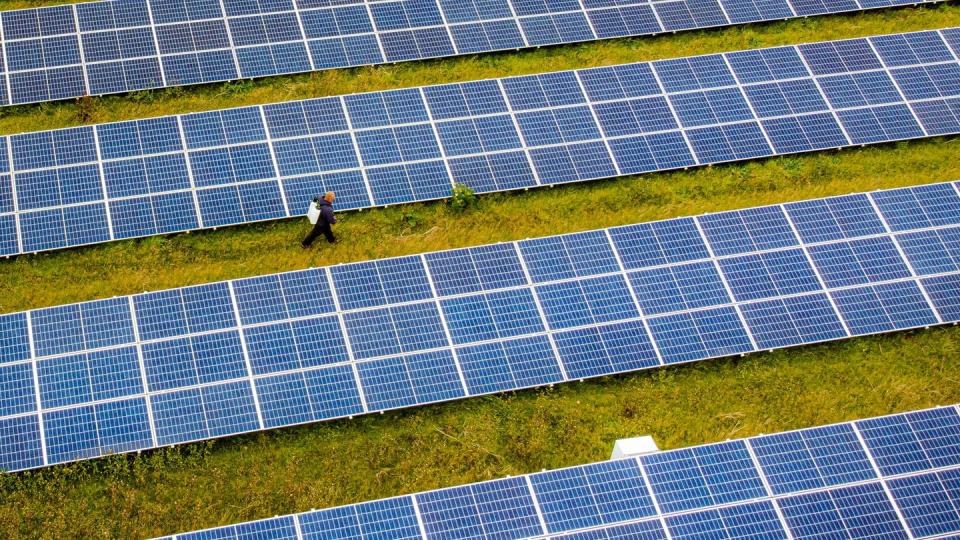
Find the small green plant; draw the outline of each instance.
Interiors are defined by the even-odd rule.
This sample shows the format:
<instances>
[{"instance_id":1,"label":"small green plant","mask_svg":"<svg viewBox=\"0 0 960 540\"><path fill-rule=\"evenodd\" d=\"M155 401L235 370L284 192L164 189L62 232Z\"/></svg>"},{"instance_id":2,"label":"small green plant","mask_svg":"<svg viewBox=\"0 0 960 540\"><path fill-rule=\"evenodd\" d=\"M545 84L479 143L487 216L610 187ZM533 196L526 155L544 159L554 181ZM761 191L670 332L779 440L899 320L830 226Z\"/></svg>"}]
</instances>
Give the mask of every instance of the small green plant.
<instances>
[{"instance_id":1,"label":"small green plant","mask_svg":"<svg viewBox=\"0 0 960 540\"><path fill-rule=\"evenodd\" d=\"M451 190L450 205L456 210L462 211L476 206L477 201L477 197L473 189L462 183L456 183Z\"/></svg>"},{"instance_id":2,"label":"small green plant","mask_svg":"<svg viewBox=\"0 0 960 540\"><path fill-rule=\"evenodd\" d=\"M129 93L124 97L130 101L134 103L145 103L150 101L154 99L158 94L162 94L162 91L158 92L152 92L148 90L141 90L139 91L134 91Z\"/></svg>"},{"instance_id":3,"label":"small green plant","mask_svg":"<svg viewBox=\"0 0 960 540\"><path fill-rule=\"evenodd\" d=\"M219 94L219 96L230 98L240 96L250 91L254 88L254 83L252 79L243 79L224 83Z\"/></svg>"},{"instance_id":4,"label":"small green plant","mask_svg":"<svg viewBox=\"0 0 960 540\"><path fill-rule=\"evenodd\" d=\"M415 230L421 227L424 222L423 216L413 211L401 213L401 229L406 231Z\"/></svg>"}]
</instances>

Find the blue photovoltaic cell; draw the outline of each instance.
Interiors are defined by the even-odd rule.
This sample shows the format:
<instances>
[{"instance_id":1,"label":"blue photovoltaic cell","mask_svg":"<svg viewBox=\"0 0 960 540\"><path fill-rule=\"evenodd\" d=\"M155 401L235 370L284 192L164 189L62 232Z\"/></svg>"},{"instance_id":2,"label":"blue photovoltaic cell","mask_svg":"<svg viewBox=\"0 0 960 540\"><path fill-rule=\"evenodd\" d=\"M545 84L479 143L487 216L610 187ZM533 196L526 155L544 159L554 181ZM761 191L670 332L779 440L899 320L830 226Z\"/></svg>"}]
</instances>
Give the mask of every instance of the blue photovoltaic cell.
<instances>
[{"instance_id":1,"label":"blue photovoltaic cell","mask_svg":"<svg viewBox=\"0 0 960 540\"><path fill-rule=\"evenodd\" d=\"M747 352L753 348L741 322L733 308L717 308L717 309L672 315L651 319L649 323L651 332L665 363L675 363L692 361L707 357L732 355Z\"/></svg>"},{"instance_id":2,"label":"blue photovoltaic cell","mask_svg":"<svg viewBox=\"0 0 960 540\"><path fill-rule=\"evenodd\" d=\"M462 397L464 393L451 353L445 351L399 357L393 357L359 364L358 369L367 404L370 410L388 409Z\"/></svg>"},{"instance_id":3,"label":"blue photovoltaic cell","mask_svg":"<svg viewBox=\"0 0 960 540\"><path fill-rule=\"evenodd\" d=\"M923 134L921 129L910 110L904 105L889 106L863 109L858 109L838 112L838 117L849 135L852 142L856 144L864 144L881 141L888 141L921 137Z\"/></svg>"},{"instance_id":4,"label":"blue photovoltaic cell","mask_svg":"<svg viewBox=\"0 0 960 540\"><path fill-rule=\"evenodd\" d=\"M99 405L95 408L97 419L99 442L102 453L117 453L146 448L153 446L146 402L142 398L124 401L110 402Z\"/></svg>"},{"instance_id":5,"label":"blue photovoltaic cell","mask_svg":"<svg viewBox=\"0 0 960 540\"><path fill-rule=\"evenodd\" d=\"M678 124L665 98L661 97L625 101L617 101L602 103L595 107L600 126L608 137L656 132L678 128Z\"/></svg>"},{"instance_id":6,"label":"blue photovoltaic cell","mask_svg":"<svg viewBox=\"0 0 960 540\"><path fill-rule=\"evenodd\" d=\"M801 45L799 49L811 70L816 75L832 74L846 70L860 71L879 68L883 66L872 50L869 42L863 38L824 43Z\"/></svg>"},{"instance_id":7,"label":"blue photovoltaic cell","mask_svg":"<svg viewBox=\"0 0 960 540\"><path fill-rule=\"evenodd\" d=\"M138 314L137 321L141 339L153 339L172 336L183 333L226 328L235 324L235 315L230 306L230 296L226 284L221 283L139 295L134 297L134 305Z\"/></svg>"},{"instance_id":8,"label":"blue photovoltaic cell","mask_svg":"<svg viewBox=\"0 0 960 540\"><path fill-rule=\"evenodd\" d=\"M353 373L349 366L338 366L330 368L263 378L258 380L256 387L265 425L271 427L328 419L363 413L359 392Z\"/></svg>"},{"instance_id":9,"label":"blue photovoltaic cell","mask_svg":"<svg viewBox=\"0 0 960 540\"><path fill-rule=\"evenodd\" d=\"M37 415L30 415L0 419L0 433L3 433L3 438L0 444L0 470L19 470L39 467L44 464L41 445L40 432Z\"/></svg>"},{"instance_id":10,"label":"blue photovoltaic cell","mask_svg":"<svg viewBox=\"0 0 960 540\"><path fill-rule=\"evenodd\" d=\"M601 232L590 232L565 236L523 241L518 243L532 280L536 282L550 281L567 278L580 277L610 272L618 270L617 264L607 237Z\"/></svg>"},{"instance_id":11,"label":"blue photovoltaic cell","mask_svg":"<svg viewBox=\"0 0 960 540\"><path fill-rule=\"evenodd\" d=\"M868 458L851 427L847 425L837 425L753 438L750 442L765 477L775 495L822 488L872 479L876 477Z\"/></svg>"},{"instance_id":12,"label":"blue photovoltaic cell","mask_svg":"<svg viewBox=\"0 0 960 540\"><path fill-rule=\"evenodd\" d=\"M0 175L0 254L26 253L93 243L301 215L317 193L337 191L339 210L444 198L458 181L480 193L595 179L764 156L924 136L960 132L960 69L946 52L945 30L668 60L646 63L284 103L13 136L11 156L0 156L2 170L13 168L9 190ZM369 38L379 48L364 6L324 7L310 5L293 14L286 5L261 26L259 14L243 21L229 16L229 29L237 31L241 72L273 62L281 72L304 59L298 38L297 16L312 36L323 13L333 17L327 28L340 28L348 11L368 26L346 23L355 37L308 37L316 66L344 39ZM719 257L755 248L793 245L789 228L766 208L742 214L718 215L701 223ZM948 185L898 195L892 192L876 198L892 229L960 222L960 200ZM837 217L837 208L863 203L837 198L788 209L803 240L872 234L878 223L866 213ZM209 50L164 53L164 64L189 80L217 74L216 64L201 65L221 54L233 69L233 56L224 44ZM388 48L404 47L421 56L445 48L446 32L436 28L389 31ZM161 38L161 48L220 35L229 44L221 15ZM696 259L696 246L664 232L668 245L623 257L628 268L640 263L631 257L658 257L671 261ZM572 248L583 272L602 272L614 266L586 245ZM687 25L687 2L654 7L671 29ZM543 268L531 257L533 279L573 272L560 258ZM603 12L630 19L633 6L615 6L586 6L593 20L604 20ZM916 60L925 64L892 70L896 88L873 51L874 47L897 65ZM532 15L541 32L556 32L554 16ZM695 12L720 13L717 3L689 6ZM760 5L725 2L729 14ZM391 3L389 20L410 20ZM901 223L907 205L915 224ZM803 61L822 77L815 84ZM637 235L660 234L638 229Z\"/></svg>"},{"instance_id":13,"label":"blue photovoltaic cell","mask_svg":"<svg viewBox=\"0 0 960 540\"><path fill-rule=\"evenodd\" d=\"M438 311L433 303L423 303L352 313L344 317L348 337L352 343L355 357L359 359L430 349L447 345Z\"/></svg>"},{"instance_id":14,"label":"blue photovoltaic cell","mask_svg":"<svg viewBox=\"0 0 960 540\"><path fill-rule=\"evenodd\" d=\"M642 224L610 229L610 235L625 267L629 269L635 269L651 266L709 258L706 245L693 220L687 217L679 219Z\"/></svg>"},{"instance_id":15,"label":"blue photovoltaic cell","mask_svg":"<svg viewBox=\"0 0 960 540\"><path fill-rule=\"evenodd\" d=\"M252 371L259 375L273 372L312 367L341 362L346 362L349 358L341 328L337 317L321 317L252 328L245 330L245 340Z\"/></svg>"},{"instance_id":16,"label":"blue photovoltaic cell","mask_svg":"<svg viewBox=\"0 0 960 540\"><path fill-rule=\"evenodd\" d=\"M930 298L942 320L945 322L953 322L960 321L960 276L953 275L939 277L926 279L922 281L923 286Z\"/></svg>"},{"instance_id":17,"label":"blue photovoltaic cell","mask_svg":"<svg viewBox=\"0 0 960 540\"><path fill-rule=\"evenodd\" d=\"M887 237L879 237L842 242L810 247L809 254L827 287L842 287L909 277L910 271L892 240Z\"/></svg>"},{"instance_id":18,"label":"blue photovoltaic cell","mask_svg":"<svg viewBox=\"0 0 960 540\"><path fill-rule=\"evenodd\" d=\"M661 511L668 513L740 501L764 496L765 492L758 473L743 442L734 441L709 446L645 456L640 458Z\"/></svg>"},{"instance_id":19,"label":"blue photovoltaic cell","mask_svg":"<svg viewBox=\"0 0 960 540\"><path fill-rule=\"evenodd\" d=\"M237 538L269 538L279 540L294 540L298 538L294 520L288 516L237 525L232 532L222 529L206 534L201 532L187 535L178 535L179 539L194 540L206 540L210 538L224 538L217 533L235 534Z\"/></svg>"},{"instance_id":20,"label":"blue photovoltaic cell","mask_svg":"<svg viewBox=\"0 0 960 540\"><path fill-rule=\"evenodd\" d=\"M364 363L357 366L360 373L360 381L367 395L367 405L372 410L387 409L412 405L420 401L410 384L410 375L407 369L406 357L393 357Z\"/></svg>"},{"instance_id":21,"label":"blue photovoltaic cell","mask_svg":"<svg viewBox=\"0 0 960 540\"><path fill-rule=\"evenodd\" d=\"M143 389L136 350L132 346L46 360L38 364L38 377L40 384L41 403L46 407L66 406L93 400L107 399L142 393Z\"/></svg>"},{"instance_id":22,"label":"blue photovoltaic cell","mask_svg":"<svg viewBox=\"0 0 960 540\"><path fill-rule=\"evenodd\" d=\"M512 478L425 493L416 496L425 531L431 536L463 538L491 536L497 538L520 538L534 536L542 532L533 502L523 478Z\"/></svg>"},{"instance_id":23,"label":"blue photovoltaic cell","mask_svg":"<svg viewBox=\"0 0 960 540\"><path fill-rule=\"evenodd\" d=\"M904 253L912 268L920 275L936 274L955 271L960 269L960 227L903 234L896 237L897 241Z\"/></svg>"},{"instance_id":24,"label":"blue photovoltaic cell","mask_svg":"<svg viewBox=\"0 0 960 540\"><path fill-rule=\"evenodd\" d=\"M714 254L718 256L729 255L759 250L793 246L799 244L781 208L773 206L702 216L698 220L706 238L712 244Z\"/></svg>"},{"instance_id":25,"label":"blue photovoltaic cell","mask_svg":"<svg viewBox=\"0 0 960 540\"><path fill-rule=\"evenodd\" d=\"M770 138L776 152L785 154L831 148L840 148L850 143L832 114L826 113L816 113L804 116L779 118L762 122L763 127Z\"/></svg>"},{"instance_id":26,"label":"blue photovoltaic cell","mask_svg":"<svg viewBox=\"0 0 960 540\"><path fill-rule=\"evenodd\" d=\"M742 305L741 310L747 325L759 348L766 349L837 339L848 336L837 314L827 296L823 294L813 294L758 302Z\"/></svg>"},{"instance_id":27,"label":"blue photovoltaic cell","mask_svg":"<svg viewBox=\"0 0 960 540\"><path fill-rule=\"evenodd\" d=\"M257 422L249 384L241 382L185 390L156 396L152 401L158 441L161 444L170 444L221 436L257 429Z\"/></svg>"},{"instance_id":28,"label":"blue photovoltaic cell","mask_svg":"<svg viewBox=\"0 0 960 540\"><path fill-rule=\"evenodd\" d=\"M47 464L96 456L106 452L171 444L636 370L657 366L960 320L960 276L953 252L955 226L872 232L879 220L866 194L803 203L734 212L636 225L562 236L293 272L49 308L1 316L4 389L0 396L0 420L37 413L52 415ZM841 482L810 441L811 456L791 458L786 467L814 487L793 487L770 471L770 484L787 493ZM153 427L131 414L129 424L107 404L123 402L135 408L146 395ZM902 208L901 216L927 212L919 204ZM722 245L735 253L710 256ZM814 239L815 244L798 246L801 238ZM710 235L697 227L710 222ZM917 269L907 266L898 247Z\"/></svg>"},{"instance_id":29,"label":"blue photovoltaic cell","mask_svg":"<svg viewBox=\"0 0 960 540\"><path fill-rule=\"evenodd\" d=\"M643 323L639 321L630 321L597 328L585 328L554 334L554 340L568 377L572 379L597 376L656 366L659 362L648 333Z\"/></svg>"},{"instance_id":30,"label":"blue photovoltaic cell","mask_svg":"<svg viewBox=\"0 0 960 540\"><path fill-rule=\"evenodd\" d=\"M298 516L303 537L311 540L343 535L349 538L377 538L406 539L421 538L410 496L397 498L359 504L354 506L325 510L314 511Z\"/></svg>"},{"instance_id":31,"label":"blue photovoltaic cell","mask_svg":"<svg viewBox=\"0 0 960 540\"><path fill-rule=\"evenodd\" d=\"M433 282L438 295L460 294L523 285L526 281L518 256L513 246L509 244L502 244L428 254L426 258Z\"/></svg>"},{"instance_id":32,"label":"blue photovoltaic cell","mask_svg":"<svg viewBox=\"0 0 960 540\"><path fill-rule=\"evenodd\" d=\"M96 301L78 305L50 308L35 312L32 317L35 346L38 354L43 356L76 351L87 348L92 349L132 342L133 334L128 303L124 298Z\"/></svg>"},{"instance_id":33,"label":"blue photovoltaic cell","mask_svg":"<svg viewBox=\"0 0 960 540\"><path fill-rule=\"evenodd\" d=\"M885 417L861 421L856 424L881 473L887 475L907 473L929 468L955 465L960 464L960 450L955 446L960 436L960 417L954 409L935 409L897 416Z\"/></svg>"},{"instance_id":34,"label":"blue photovoltaic cell","mask_svg":"<svg viewBox=\"0 0 960 540\"><path fill-rule=\"evenodd\" d=\"M904 539L908 538L900 523L891 503L878 483L871 483L858 486L840 488L830 491L799 495L780 499L778 503L794 538L821 538L825 537L890 539Z\"/></svg>"},{"instance_id":35,"label":"blue photovoltaic cell","mask_svg":"<svg viewBox=\"0 0 960 540\"><path fill-rule=\"evenodd\" d=\"M33 375L32 366L28 363L0 366L0 382L4 390L3 395L0 399L0 414L7 416L36 411L37 405L32 383Z\"/></svg>"},{"instance_id":36,"label":"blue photovoltaic cell","mask_svg":"<svg viewBox=\"0 0 960 540\"><path fill-rule=\"evenodd\" d=\"M809 73L795 47L779 47L773 48L740 52L729 55L729 62L740 83L763 82L779 78L792 78L801 77Z\"/></svg>"},{"instance_id":37,"label":"blue photovoltaic cell","mask_svg":"<svg viewBox=\"0 0 960 540\"><path fill-rule=\"evenodd\" d=\"M602 525L641 518L655 515L656 511L638 467L631 461L613 461L586 466L536 474L529 476L549 533Z\"/></svg>"},{"instance_id":38,"label":"blue photovoltaic cell","mask_svg":"<svg viewBox=\"0 0 960 540\"><path fill-rule=\"evenodd\" d=\"M888 481L888 487L909 528L916 538L960 531L960 510L957 505L960 500L960 470L952 470L941 472L902 478Z\"/></svg>"},{"instance_id":39,"label":"blue photovoltaic cell","mask_svg":"<svg viewBox=\"0 0 960 540\"><path fill-rule=\"evenodd\" d=\"M304 538L323 538L332 533L341 535L348 538L362 538L357 517L357 510L353 507L345 507L326 510L318 510L297 516Z\"/></svg>"},{"instance_id":40,"label":"blue photovoltaic cell","mask_svg":"<svg viewBox=\"0 0 960 540\"><path fill-rule=\"evenodd\" d=\"M3 363L26 359L30 356L26 315L22 313L17 313L8 315L0 315L0 363Z\"/></svg>"},{"instance_id":41,"label":"blue photovoltaic cell","mask_svg":"<svg viewBox=\"0 0 960 540\"><path fill-rule=\"evenodd\" d=\"M419 538L420 534L412 504L410 498L396 498L357 505L356 510L358 521L361 528L368 536L400 539L413 538Z\"/></svg>"},{"instance_id":42,"label":"blue photovoltaic cell","mask_svg":"<svg viewBox=\"0 0 960 540\"><path fill-rule=\"evenodd\" d=\"M954 99L949 100L937 100L917 103L914 108L917 116L921 123L929 134L934 135L942 133L949 133L958 123L958 117L954 111L960 103Z\"/></svg>"},{"instance_id":43,"label":"blue photovoltaic cell","mask_svg":"<svg viewBox=\"0 0 960 540\"><path fill-rule=\"evenodd\" d=\"M582 280L578 282L567 282L537 287L536 292L543 308L546 319L551 328L558 329L620 320L640 316L623 276L608 276Z\"/></svg>"},{"instance_id":44,"label":"blue photovoltaic cell","mask_svg":"<svg viewBox=\"0 0 960 540\"><path fill-rule=\"evenodd\" d=\"M887 74L882 72L868 72L849 75L842 75L822 78L818 81L831 105L837 109L878 105L900 101L899 94L893 82ZM840 115L841 120L849 127L843 114L854 111L842 111ZM853 112L857 114L866 110Z\"/></svg>"},{"instance_id":45,"label":"blue photovoltaic cell","mask_svg":"<svg viewBox=\"0 0 960 540\"><path fill-rule=\"evenodd\" d=\"M702 262L641 271L629 274L631 284L635 292L639 303L645 314L650 315L694 309L730 303L731 299L713 262Z\"/></svg>"},{"instance_id":46,"label":"blue photovoltaic cell","mask_svg":"<svg viewBox=\"0 0 960 540\"><path fill-rule=\"evenodd\" d=\"M804 252L798 249L727 258L719 263L736 301L744 301L809 292L821 289L820 284Z\"/></svg>"},{"instance_id":47,"label":"blue photovoltaic cell","mask_svg":"<svg viewBox=\"0 0 960 540\"><path fill-rule=\"evenodd\" d=\"M792 203L784 205L803 242L810 243L852 238L885 233L885 227L865 194L858 194L839 197Z\"/></svg>"},{"instance_id":48,"label":"blue photovoltaic cell","mask_svg":"<svg viewBox=\"0 0 960 540\"><path fill-rule=\"evenodd\" d=\"M853 336L936 324L937 320L915 282L894 282L880 285L834 291L832 294L838 309Z\"/></svg>"},{"instance_id":49,"label":"blue photovoltaic cell","mask_svg":"<svg viewBox=\"0 0 960 540\"><path fill-rule=\"evenodd\" d=\"M331 271L338 295L342 309L349 309L425 299L431 296L422 260L417 256L354 264L334 267Z\"/></svg>"},{"instance_id":50,"label":"blue photovoltaic cell","mask_svg":"<svg viewBox=\"0 0 960 540\"><path fill-rule=\"evenodd\" d=\"M909 189L892 190L876 194L872 197L891 229L895 231L924 227L955 224L960 224L960 197L952 184L947 183L916 187Z\"/></svg>"},{"instance_id":51,"label":"blue photovoltaic cell","mask_svg":"<svg viewBox=\"0 0 960 540\"><path fill-rule=\"evenodd\" d=\"M44 430L46 434L48 458L51 463L57 463L90 457L108 453L118 453L150 447L152 443L145 401L141 398L126 401L110 402L99 405L56 411L44 414Z\"/></svg>"},{"instance_id":52,"label":"blue photovoltaic cell","mask_svg":"<svg viewBox=\"0 0 960 540\"><path fill-rule=\"evenodd\" d=\"M460 344L515 336L544 330L544 324L537 310L534 298L529 291L520 289L487 294L447 299L440 303L454 344Z\"/></svg>"},{"instance_id":53,"label":"blue photovoltaic cell","mask_svg":"<svg viewBox=\"0 0 960 540\"><path fill-rule=\"evenodd\" d=\"M788 539L787 534L771 502L763 502L684 514L667 518L666 522L672 538L677 540L710 538L729 539Z\"/></svg>"},{"instance_id":54,"label":"blue photovoltaic cell","mask_svg":"<svg viewBox=\"0 0 960 540\"><path fill-rule=\"evenodd\" d=\"M734 86L736 82L732 74L725 64L723 56L719 55L708 55L699 57L659 61L652 63L662 85L667 92L678 92L728 86Z\"/></svg>"},{"instance_id":55,"label":"blue photovoltaic cell","mask_svg":"<svg viewBox=\"0 0 960 540\"><path fill-rule=\"evenodd\" d=\"M667 540L668 538L662 524L659 520L646 521L607 527L600 529L589 530L584 532L565 535L559 538L574 540Z\"/></svg>"},{"instance_id":56,"label":"blue photovoltaic cell","mask_svg":"<svg viewBox=\"0 0 960 540\"><path fill-rule=\"evenodd\" d=\"M12 215L0 216L0 255L11 255L16 254L19 250L16 232L16 216Z\"/></svg>"},{"instance_id":57,"label":"blue photovoltaic cell","mask_svg":"<svg viewBox=\"0 0 960 540\"><path fill-rule=\"evenodd\" d=\"M143 363L150 388L163 390L209 383L241 377L245 375L244 361L241 342L236 332L205 334L193 337L151 344L143 347Z\"/></svg>"},{"instance_id":58,"label":"blue photovoltaic cell","mask_svg":"<svg viewBox=\"0 0 960 540\"><path fill-rule=\"evenodd\" d=\"M317 315L334 311L334 306L329 286L323 273L311 270L286 274L237 280L233 285L242 321L246 324L259 323L310 315Z\"/></svg>"},{"instance_id":59,"label":"blue photovoltaic cell","mask_svg":"<svg viewBox=\"0 0 960 540\"><path fill-rule=\"evenodd\" d=\"M364 538L362 530L373 537L394 538L402 539L409 538L421 538L412 504L408 496L361 504L349 507L326 510L318 510L298 516L300 523L300 530L304 538L317 539L334 537L342 535L348 538Z\"/></svg>"},{"instance_id":60,"label":"blue photovoltaic cell","mask_svg":"<svg viewBox=\"0 0 960 540\"><path fill-rule=\"evenodd\" d=\"M949 61L953 58L950 51L938 37L935 32L919 32L904 36L893 36L880 38L873 40L874 47L887 66L892 67L917 64L926 61Z\"/></svg>"},{"instance_id":61,"label":"blue photovoltaic cell","mask_svg":"<svg viewBox=\"0 0 960 540\"><path fill-rule=\"evenodd\" d=\"M545 337L534 337L510 341L461 348L457 350L464 377L471 394L495 392L510 388L522 388L562 381L562 376L554 354Z\"/></svg>"},{"instance_id":62,"label":"blue photovoltaic cell","mask_svg":"<svg viewBox=\"0 0 960 540\"><path fill-rule=\"evenodd\" d=\"M86 360L86 355L82 355L61 357L47 360L38 364L38 381L40 386L41 402L44 407L54 407L78 404L92 400L89 370Z\"/></svg>"}]
</instances>

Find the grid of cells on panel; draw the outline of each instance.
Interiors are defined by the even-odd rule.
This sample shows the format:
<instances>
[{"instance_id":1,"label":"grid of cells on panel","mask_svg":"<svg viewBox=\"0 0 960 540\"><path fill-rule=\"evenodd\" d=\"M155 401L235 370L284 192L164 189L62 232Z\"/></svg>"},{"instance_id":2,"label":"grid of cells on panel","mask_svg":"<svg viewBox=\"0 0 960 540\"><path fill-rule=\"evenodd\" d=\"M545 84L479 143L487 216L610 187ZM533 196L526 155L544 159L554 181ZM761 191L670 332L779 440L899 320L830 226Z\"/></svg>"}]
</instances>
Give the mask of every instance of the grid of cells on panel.
<instances>
[{"instance_id":1,"label":"grid of cells on panel","mask_svg":"<svg viewBox=\"0 0 960 540\"><path fill-rule=\"evenodd\" d=\"M325 98L10 136L0 141L8 151L0 151L0 255L13 255L108 241L302 215L314 195L335 190L339 210L445 198L455 183L464 183L480 193L558 184L830 148L960 133L960 64L956 58L960 29L946 29L573 71ZM790 265L784 260L763 263Z\"/></svg>"},{"instance_id":2,"label":"grid of cells on panel","mask_svg":"<svg viewBox=\"0 0 960 540\"><path fill-rule=\"evenodd\" d=\"M0 33L4 61L0 66L0 104L22 104L93 95L275 75L614 38L921 3L903 0L849 0L826 2L803 0L773 0L763 3L741 0L588 1L556 0L496 0L457 2L446 0L378 0L373 2L314 0L274 0L267 2L232 0L193 2L178 0L115 0L0 12Z\"/></svg>"},{"instance_id":3,"label":"grid of cells on panel","mask_svg":"<svg viewBox=\"0 0 960 540\"><path fill-rule=\"evenodd\" d=\"M343 507L313 511L169 537L176 540L198 540L202 538L244 538L253 531L263 531L264 537L301 539L374 537L378 531L390 531L388 537L425 539L468 538L596 540L631 539L651 540L720 538L725 539L850 538L917 539L960 533L960 413L951 406L674 450L479 483Z\"/></svg>"},{"instance_id":4,"label":"grid of cells on panel","mask_svg":"<svg viewBox=\"0 0 960 540\"><path fill-rule=\"evenodd\" d=\"M804 201L543 238L305 270L0 315L0 465L7 470L27 469L114 453L143 449L737 354L960 321L960 186L945 183ZM765 481L777 493L864 474L863 460L835 461L814 453L815 477L770 474ZM722 476L660 493L660 507L679 511L711 501L719 505L730 497ZM693 464L746 462L742 448L720 455L674 455L680 461L651 464L648 479L654 484ZM820 441L812 437L801 444L815 450ZM887 468L886 456L878 449L876 463ZM766 447L757 444L755 455L766 460ZM872 441L874 430L864 428L862 437Z\"/></svg>"}]
</instances>

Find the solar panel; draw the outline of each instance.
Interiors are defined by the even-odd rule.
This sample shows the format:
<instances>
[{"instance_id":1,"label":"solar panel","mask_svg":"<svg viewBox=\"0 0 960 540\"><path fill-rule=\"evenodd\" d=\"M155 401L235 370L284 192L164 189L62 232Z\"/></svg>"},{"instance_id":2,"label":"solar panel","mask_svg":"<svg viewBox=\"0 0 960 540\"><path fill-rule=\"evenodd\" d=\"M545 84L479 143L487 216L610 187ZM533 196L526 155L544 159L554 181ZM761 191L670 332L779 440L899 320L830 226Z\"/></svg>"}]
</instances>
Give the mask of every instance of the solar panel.
<instances>
[{"instance_id":1,"label":"solar panel","mask_svg":"<svg viewBox=\"0 0 960 540\"><path fill-rule=\"evenodd\" d=\"M761 4L747 0L670 0L652 3L640 1L502 0L455 2L448 0L394 0L369 2L316 0L279 0L267 2L224 0L198 3L181 0L115 0L0 12L0 41L3 53L0 69L0 104L22 104L138 90L378 64L632 36L934 2L889 0L879 3L864 0L824 3L801 0L772 0Z\"/></svg>"},{"instance_id":2,"label":"solar panel","mask_svg":"<svg viewBox=\"0 0 960 540\"><path fill-rule=\"evenodd\" d=\"M249 530L264 531L261 538L377 538L376 530L404 527L404 535L385 535L390 538L522 538L579 540L758 539L850 538L919 539L960 532L960 457L960 418L956 405L675 450L548 471L347 506L313 511L172 536L171 540L198 540L202 538L245 538ZM402 510L375 528L365 528L356 519L377 503ZM915 450L948 455L938 462L924 459L909 469L893 470L878 464L881 453L896 462L902 458L913 463ZM879 446L865 434L881 426L897 426L895 444ZM272 533L282 527L285 535Z\"/></svg>"},{"instance_id":3,"label":"solar panel","mask_svg":"<svg viewBox=\"0 0 960 540\"><path fill-rule=\"evenodd\" d=\"M954 252L938 246L960 237L960 184L943 183L762 207L471 248L317 268L0 315L0 467L18 470L143 449L731 355L960 321L960 272ZM801 439L766 439L751 451L762 464L792 448L790 460L748 483L750 454L740 445L710 447L712 455L692 450L650 460L646 481L655 488L661 509L676 512L757 496L766 486L777 493L826 486L860 476L867 470L862 454L835 455L840 438L855 447L851 433L812 430ZM917 426L864 422L860 435L874 450L876 466L896 472L953 460L947 438L924 450L899 448L901 433ZM704 471L697 478L676 476L691 467ZM438 516L447 512L448 501L436 503ZM600 520L613 507L583 521ZM569 518L560 510L547 521Z\"/></svg>"},{"instance_id":4,"label":"solar panel","mask_svg":"<svg viewBox=\"0 0 960 540\"><path fill-rule=\"evenodd\" d=\"M339 210L447 198L454 183L464 183L479 192L511 190L861 144L960 133L960 117L951 112L960 104L960 65L948 45L958 30L948 29L536 75L309 100L18 135L5 138L0 163L0 255L12 255L101 242L301 215L316 192L337 191ZM707 235L732 235L729 240L715 241L718 256L741 249L743 223L709 223ZM759 243L776 242L775 228ZM908 201L877 201L881 204L913 204ZM927 90L909 91L910 86L927 85ZM924 70L922 85L915 70Z\"/></svg>"}]
</instances>

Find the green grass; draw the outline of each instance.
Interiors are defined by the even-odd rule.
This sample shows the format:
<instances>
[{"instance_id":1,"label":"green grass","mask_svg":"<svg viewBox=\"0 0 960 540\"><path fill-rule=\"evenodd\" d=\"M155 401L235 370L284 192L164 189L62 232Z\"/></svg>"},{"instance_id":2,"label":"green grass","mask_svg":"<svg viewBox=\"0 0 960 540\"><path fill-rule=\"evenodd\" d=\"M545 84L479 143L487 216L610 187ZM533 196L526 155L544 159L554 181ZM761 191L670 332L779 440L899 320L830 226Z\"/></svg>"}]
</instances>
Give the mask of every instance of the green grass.
<instances>
[{"instance_id":1,"label":"green grass","mask_svg":"<svg viewBox=\"0 0 960 540\"><path fill-rule=\"evenodd\" d=\"M960 401L960 332L954 328L938 328L696 364L495 397L480 398L400 412L289 429L147 453L139 457L121 456L0 478L0 537L131 538L213 526L607 458L615 438L651 433L664 449ZM440 202L345 214L336 229L343 243L303 252L296 244L308 228L304 219L97 246L0 262L0 313L250 275L573 231L778 202L960 178L959 138L939 139L808 155L482 197L478 208L459 214ZM933 8L887 11L477 57L352 70L94 99L86 101L0 110L0 132L6 133L308 97L598 65L783 44L960 25L960 6L945 5Z\"/></svg>"}]
</instances>

